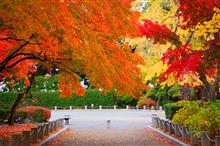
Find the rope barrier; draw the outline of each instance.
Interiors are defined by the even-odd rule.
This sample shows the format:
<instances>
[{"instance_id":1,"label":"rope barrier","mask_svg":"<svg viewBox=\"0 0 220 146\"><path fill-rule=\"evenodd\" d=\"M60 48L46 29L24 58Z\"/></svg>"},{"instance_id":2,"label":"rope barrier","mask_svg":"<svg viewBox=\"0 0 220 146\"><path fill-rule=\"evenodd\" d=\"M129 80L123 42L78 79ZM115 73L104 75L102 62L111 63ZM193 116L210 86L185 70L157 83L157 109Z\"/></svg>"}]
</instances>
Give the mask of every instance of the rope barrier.
<instances>
[{"instance_id":1,"label":"rope barrier","mask_svg":"<svg viewBox=\"0 0 220 146\"><path fill-rule=\"evenodd\" d=\"M190 133L186 127L184 127L187 135L190 135Z\"/></svg>"},{"instance_id":2,"label":"rope barrier","mask_svg":"<svg viewBox=\"0 0 220 146\"><path fill-rule=\"evenodd\" d=\"M207 135L209 134L205 133L204 133L206 137L207 137L209 141L214 142L216 141L212 139Z\"/></svg>"},{"instance_id":3,"label":"rope barrier","mask_svg":"<svg viewBox=\"0 0 220 146\"><path fill-rule=\"evenodd\" d=\"M175 124L171 123L171 127L174 129L175 129L174 125Z\"/></svg>"},{"instance_id":4,"label":"rope barrier","mask_svg":"<svg viewBox=\"0 0 220 146\"><path fill-rule=\"evenodd\" d=\"M182 136L184 133L182 129L181 129L179 125L177 125L177 127L179 130Z\"/></svg>"}]
</instances>

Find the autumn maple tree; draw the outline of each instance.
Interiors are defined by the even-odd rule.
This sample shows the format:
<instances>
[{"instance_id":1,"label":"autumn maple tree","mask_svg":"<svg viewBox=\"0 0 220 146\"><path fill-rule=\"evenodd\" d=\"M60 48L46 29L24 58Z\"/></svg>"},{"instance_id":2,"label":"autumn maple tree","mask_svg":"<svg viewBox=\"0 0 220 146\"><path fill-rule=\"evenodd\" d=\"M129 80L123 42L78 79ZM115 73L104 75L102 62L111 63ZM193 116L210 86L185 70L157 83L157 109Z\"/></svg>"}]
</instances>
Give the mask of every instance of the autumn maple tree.
<instances>
[{"instance_id":1,"label":"autumn maple tree","mask_svg":"<svg viewBox=\"0 0 220 146\"><path fill-rule=\"evenodd\" d=\"M163 55L162 60L168 67L165 72L164 71L160 77L161 82L169 78L167 77L174 75L178 81L185 81L190 76L197 76L206 90L207 96L201 98L207 98L212 99L219 98L219 81L220 66L219 68L220 60L220 36L220 27L219 23L220 15L220 4L219 0L196 0L192 1L188 0L179 0L173 2L177 6L177 10L174 15L167 18L160 23L154 21L148 20L143 20L143 22L140 26L140 30L143 36L154 40L154 43L164 44L164 43L168 42L171 44L167 51ZM175 25L166 26L165 21L171 18L177 20ZM177 30L188 31L187 35L181 36L181 31ZM193 39L198 41L193 44ZM170 10L170 6L168 10Z\"/></svg>"},{"instance_id":2,"label":"autumn maple tree","mask_svg":"<svg viewBox=\"0 0 220 146\"><path fill-rule=\"evenodd\" d=\"M137 53L131 53L131 49L129 45L125 43L121 44L117 40L126 37L132 37L138 35L138 13L130 12L130 0L98 0L94 1L88 0L67 0L45 1L21 1L1 0L0 7L0 79L11 78L18 80L23 79L27 89L19 93L17 99L12 107L9 122L13 125L13 114L17 105L25 95L29 92L37 70L36 66L43 66L48 69L55 66L59 68L60 74L60 88L62 97L69 96L73 93L80 95L84 95L84 90L78 82L78 73L85 75L96 88L101 88L104 93L114 88L118 94L125 93L134 97L140 94L144 86L139 76L139 68L136 67L143 61Z\"/></svg>"}]
</instances>

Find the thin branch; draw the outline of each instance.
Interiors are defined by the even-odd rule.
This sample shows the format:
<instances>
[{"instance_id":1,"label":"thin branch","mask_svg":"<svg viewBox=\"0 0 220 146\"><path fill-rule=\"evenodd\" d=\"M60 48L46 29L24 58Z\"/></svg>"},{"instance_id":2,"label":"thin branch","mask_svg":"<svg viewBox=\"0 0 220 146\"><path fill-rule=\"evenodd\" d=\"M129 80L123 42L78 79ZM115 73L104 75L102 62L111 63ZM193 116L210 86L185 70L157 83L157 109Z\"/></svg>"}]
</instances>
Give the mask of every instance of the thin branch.
<instances>
[{"instance_id":1,"label":"thin branch","mask_svg":"<svg viewBox=\"0 0 220 146\"><path fill-rule=\"evenodd\" d=\"M25 57L18 60L12 64L6 67L7 68L11 68L18 64L19 63L25 60L31 60L31 59L35 60L46 61L45 57L44 59L43 59L39 57L35 56L27 56L29 57Z\"/></svg>"},{"instance_id":2,"label":"thin branch","mask_svg":"<svg viewBox=\"0 0 220 146\"><path fill-rule=\"evenodd\" d=\"M10 40L21 41L25 41L25 39L12 38L8 37L6 38L0 38L0 41L6 40Z\"/></svg>"},{"instance_id":3,"label":"thin branch","mask_svg":"<svg viewBox=\"0 0 220 146\"><path fill-rule=\"evenodd\" d=\"M27 41L21 45L9 55L0 63L0 72L4 69L8 62L13 59L14 54L15 54L21 50L23 48L31 42L29 40ZM36 33L35 33L31 35L29 39L31 39L36 36Z\"/></svg>"},{"instance_id":4,"label":"thin branch","mask_svg":"<svg viewBox=\"0 0 220 146\"><path fill-rule=\"evenodd\" d=\"M186 44L189 44L192 38L195 31L191 31L190 34L190 35L187 41L186 40Z\"/></svg>"}]
</instances>

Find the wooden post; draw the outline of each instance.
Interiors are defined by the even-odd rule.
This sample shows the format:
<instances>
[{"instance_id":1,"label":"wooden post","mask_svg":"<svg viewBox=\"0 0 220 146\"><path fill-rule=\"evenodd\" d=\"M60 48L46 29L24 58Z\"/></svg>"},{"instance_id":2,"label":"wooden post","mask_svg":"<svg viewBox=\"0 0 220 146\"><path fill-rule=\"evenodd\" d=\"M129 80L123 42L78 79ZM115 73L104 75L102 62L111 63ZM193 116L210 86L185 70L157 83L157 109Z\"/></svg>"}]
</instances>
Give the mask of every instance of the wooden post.
<instances>
[{"instance_id":1,"label":"wooden post","mask_svg":"<svg viewBox=\"0 0 220 146\"><path fill-rule=\"evenodd\" d=\"M215 146L220 146L220 136L215 136Z\"/></svg>"},{"instance_id":2,"label":"wooden post","mask_svg":"<svg viewBox=\"0 0 220 146\"><path fill-rule=\"evenodd\" d=\"M163 123L162 119L159 119L159 128L162 129L163 129Z\"/></svg>"},{"instance_id":3,"label":"wooden post","mask_svg":"<svg viewBox=\"0 0 220 146\"><path fill-rule=\"evenodd\" d=\"M161 126L159 127L163 130L165 130L164 124L165 124L164 120L162 119L160 120Z\"/></svg>"},{"instance_id":4,"label":"wooden post","mask_svg":"<svg viewBox=\"0 0 220 146\"><path fill-rule=\"evenodd\" d=\"M187 129L184 125L182 128L183 133L182 134L182 139L185 140L189 140L190 139L189 134L187 131Z\"/></svg>"},{"instance_id":5,"label":"wooden post","mask_svg":"<svg viewBox=\"0 0 220 146\"><path fill-rule=\"evenodd\" d=\"M38 137L38 138L42 139L43 138L43 134L44 128L42 125L39 125L38 128L38 135L37 133Z\"/></svg>"},{"instance_id":6,"label":"wooden post","mask_svg":"<svg viewBox=\"0 0 220 146\"><path fill-rule=\"evenodd\" d=\"M23 146L30 146L30 131L23 131Z\"/></svg>"},{"instance_id":7,"label":"wooden post","mask_svg":"<svg viewBox=\"0 0 220 146\"><path fill-rule=\"evenodd\" d=\"M9 140L7 139L0 139L0 146L9 146Z\"/></svg>"},{"instance_id":8,"label":"wooden post","mask_svg":"<svg viewBox=\"0 0 220 146\"><path fill-rule=\"evenodd\" d=\"M157 125L157 121L156 117L157 119L157 114L152 114L152 123L155 128Z\"/></svg>"},{"instance_id":9,"label":"wooden post","mask_svg":"<svg viewBox=\"0 0 220 146\"><path fill-rule=\"evenodd\" d=\"M178 137L181 137L181 132L178 124L174 124L175 129L174 130L174 135Z\"/></svg>"},{"instance_id":10,"label":"wooden post","mask_svg":"<svg viewBox=\"0 0 220 146\"><path fill-rule=\"evenodd\" d=\"M49 134L49 124L47 123L45 123L45 127L44 136L48 136Z\"/></svg>"},{"instance_id":11,"label":"wooden post","mask_svg":"<svg viewBox=\"0 0 220 146\"><path fill-rule=\"evenodd\" d=\"M53 127L52 122L49 122L49 130L52 134L53 130Z\"/></svg>"},{"instance_id":12,"label":"wooden post","mask_svg":"<svg viewBox=\"0 0 220 146\"><path fill-rule=\"evenodd\" d=\"M64 126L63 123L63 119L60 119L61 128L65 127Z\"/></svg>"},{"instance_id":13,"label":"wooden post","mask_svg":"<svg viewBox=\"0 0 220 146\"><path fill-rule=\"evenodd\" d=\"M210 142L208 136L209 136L207 131L205 131L201 133L201 146L210 146Z\"/></svg>"},{"instance_id":14,"label":"wooden post","mask_svg":"<svg viewBox=\"0 0 220 146\"><path fill-rule=\"evenodd\" d=\"M169 128L168 121L166 119L164 122L164 130L165 132L169 132Z\"/></svg>"},{"instance_id":15,"label":"wooden post","mask_svg":"<svg viewBox=\"0 0 220 146\"><path fill-rule=\"evenodd\" d=\"M157 117L155 118L156 122L156 128L158 128L160 123L159 122L159 118Z\"/></svg>"},{"instance_id":16,"label":"wooden post","mask_svg":"<svg viewBox=\"0 0 220 146\"><path fill-rule=\"evenodd\" d=\"M175 132L173 124L169 121L168 120L168 124L169 132L170 134L174 134Z\"/></svg>"},{"instance_id":17,"label":"wooden post","mask_svg":"<svg viewBox=\"0 0 220 146\"><path fill-rule=\"evenodd\" d=\"M152 117L152 123L153 127L156 127L156 122L155 118L157 117Z\"/></svg>"},{"instance_id":18,"label":"wooden post","mask_svg":"<svg viewBox=\"0 0 220 146\"><path fill-rule=\"evenodd\" d=\"M57 120L57 128L61 128L61 125L60 120L61 119Z\"/></svg>"},{"instance_id":19,"label":"wooden post","mask_svg":"<svg viewBox=\"0 0 220 146\"><path fill-rule=\"evenodd\" d=\"M192 132L190 132L190 141L192 146L199 146L200 144L198 138L199 137L194 136Z\"/></svg>"},{"instance_id":20,"label":"wooden post","mask_svg":"<svg viewBox=\"0 0 220 146\"><path fill-rule=\"evenodd\" d=\"M31 128L31 143L36 143L37 141L37 128Z\"/></svg>"},{"instance_id":21,"label":"wooden post","mask_svg":"<svg viewBox=\"0 0 220 146\"><path fill-rule=\"evenodd\" d=\"M111 120L107 120L107 127L105 128L109 129L110 127Z\"/></svg>"},{"instance_id":22,"label":"wooden post","mask_svg":"<svg viewBox=\"0 0 220 146\"><path fill-rule=\"evenodd\" d=\"M57 129L57 121L54 121L54 124L53 124L55 132Z\"/></svg>"},{"instance_id":23,"label":"wooden post","mask_svg":"<svg viewBox=\"0 0 220 146\"><path fill-rule=\"evenodd\" d=\"M12 136L12 146L20 146L21 144L22 137L21 134L15 134L13 135Z\"/></svg>"}]
</instances>

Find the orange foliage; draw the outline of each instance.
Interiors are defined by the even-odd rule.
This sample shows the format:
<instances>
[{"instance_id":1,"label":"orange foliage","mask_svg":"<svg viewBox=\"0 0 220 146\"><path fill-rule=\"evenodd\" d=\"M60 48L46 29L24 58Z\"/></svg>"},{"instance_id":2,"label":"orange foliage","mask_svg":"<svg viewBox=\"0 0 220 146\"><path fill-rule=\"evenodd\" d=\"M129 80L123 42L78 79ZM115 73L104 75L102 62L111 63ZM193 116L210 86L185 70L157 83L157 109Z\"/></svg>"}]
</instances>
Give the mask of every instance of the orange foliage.
<instances>
[{"instance_id":1,"label":"orange foliage","mask_svg":"<svg viewBox=\"0 0 220 146\"><path fill-rule=\"evenodd\" d=\"M6 0L0 3L3 7L0 8L0 17L3 21L3 25L0 25L0 50L3 55L0 55L0 76L7 77L13 75L18 79L27 78L27 73L33 72L32 66L38 64L44 65L45 67L50 68L55 65L59 68L61 73L60 83L60 89L63 91L62 96L69 96L74 92L80 95L84 93L83 89L78 82L76 74L79 73L84 74L89 78L90 82L98 88L102 88L106 92L114 88L119 93L125 93L134 96L138 95L143 88L145 87L140 78L139 73L138 64L143 62L137 53L131 53L131 48L125 44L120 46L117 42L117 39L125 37L131 37L139 35L138 26L138 13L130 12L130 4L131 0L98 0L94 1L88 0L82 0L72 1L68 0L54 1L16 1ZM28 81L24 82L28 85Z\"/></svg>"},{"instance_id":2,"label":"orange foliage","mask_svg":"<svg viewBox=\"0 0 220 146\"><path fill-rule=\"evenodd\" d=\"M24 131L31 131L31 128L36 128L37 126L33 124L15 124L14 126L10 126L6 125L0 127L0 138L7 138L9 139L12 135L13 134L20 134Z\"/></svg>"}]
</instances>

